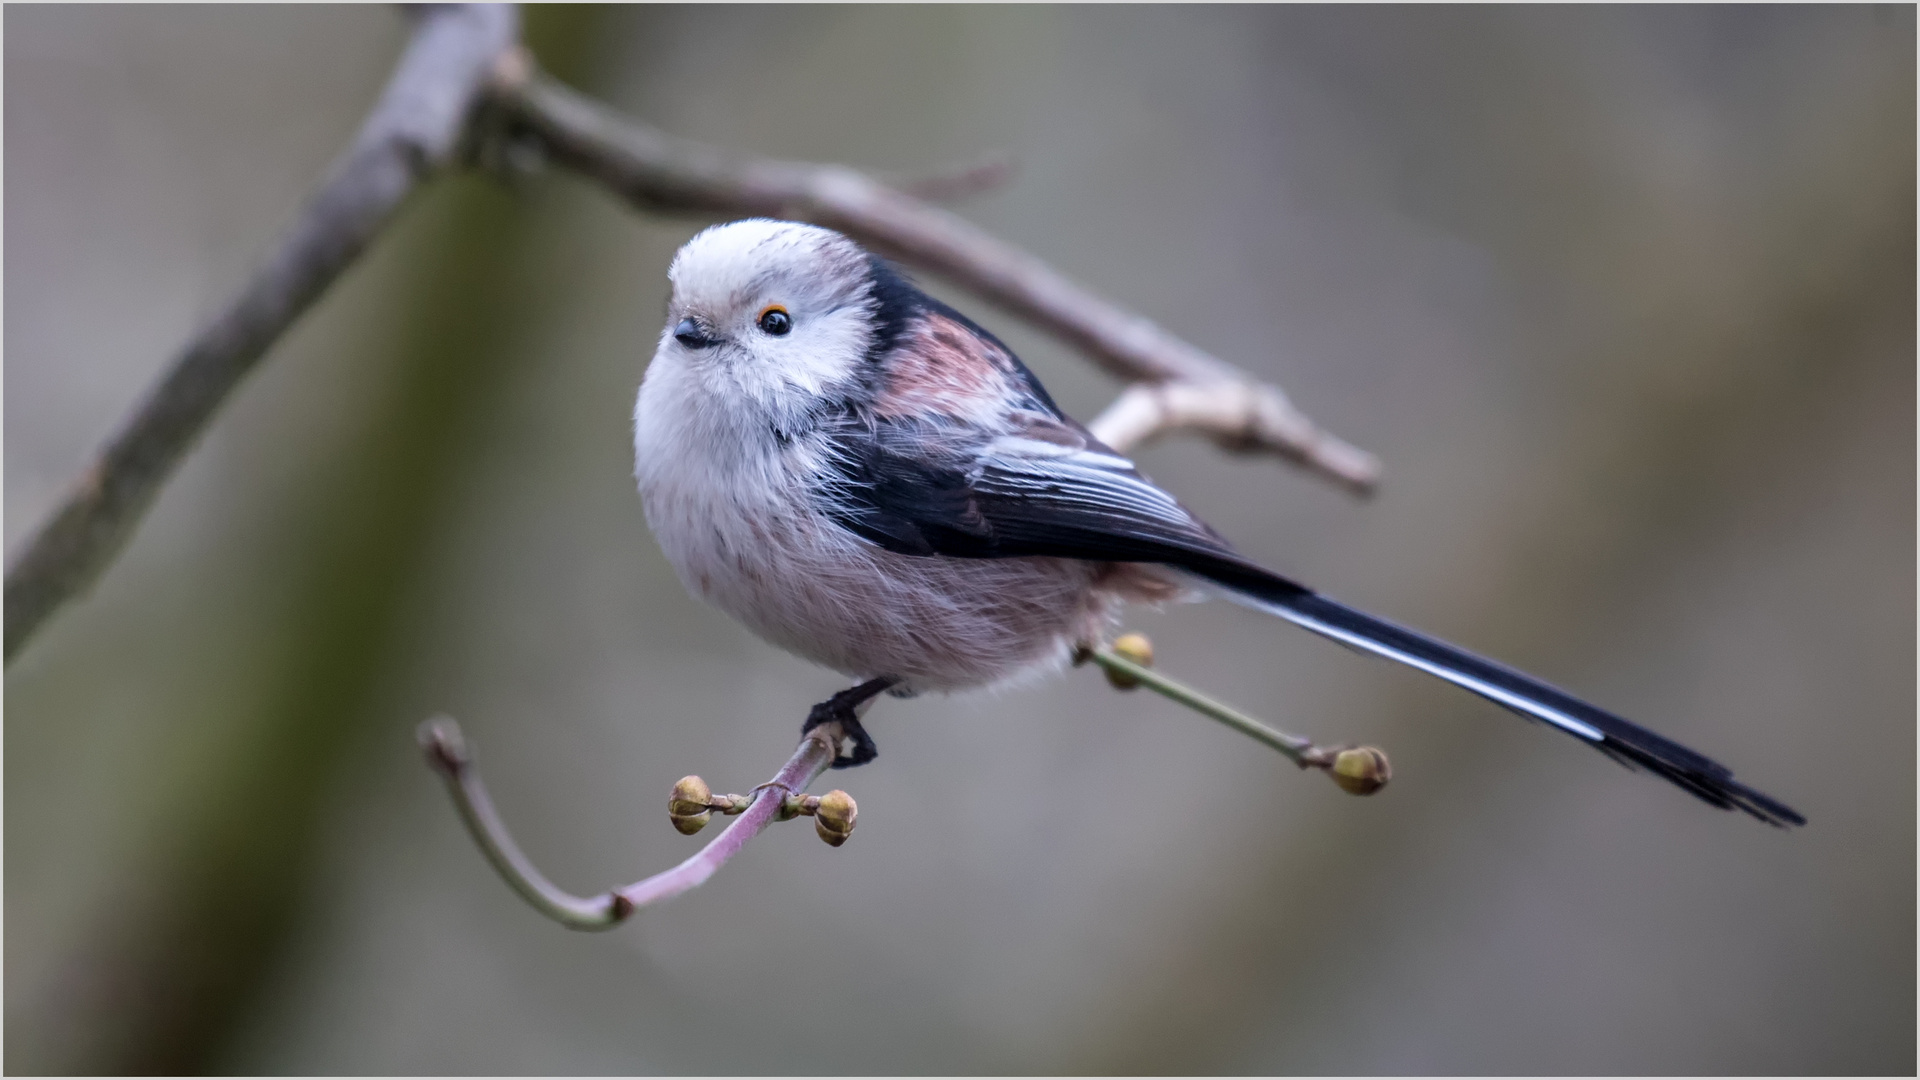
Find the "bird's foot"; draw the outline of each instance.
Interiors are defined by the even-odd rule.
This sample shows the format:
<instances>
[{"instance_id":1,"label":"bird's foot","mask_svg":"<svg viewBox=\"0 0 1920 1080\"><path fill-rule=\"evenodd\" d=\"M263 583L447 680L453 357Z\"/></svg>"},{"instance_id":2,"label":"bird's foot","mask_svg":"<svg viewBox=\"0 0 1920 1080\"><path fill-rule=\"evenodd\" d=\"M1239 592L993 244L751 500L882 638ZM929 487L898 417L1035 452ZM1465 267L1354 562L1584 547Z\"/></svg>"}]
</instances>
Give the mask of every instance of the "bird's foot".
<instances>
[{"instance_id":1,"label":"bird's foot","mask_svg":"<svg viewBox=\"0 0 1920 1080\"><path fill-rule=\"evenodd\" d=\"M841 734L835 745L835 757L830 767L838 770L867 764L877 757L877 746L860 721L859 715L881 693L892 687L897 680L882 678L872 680L839 693L812 708L802 730L803 735L827 723L838 723Z\"/></svg>"}]
</instances>

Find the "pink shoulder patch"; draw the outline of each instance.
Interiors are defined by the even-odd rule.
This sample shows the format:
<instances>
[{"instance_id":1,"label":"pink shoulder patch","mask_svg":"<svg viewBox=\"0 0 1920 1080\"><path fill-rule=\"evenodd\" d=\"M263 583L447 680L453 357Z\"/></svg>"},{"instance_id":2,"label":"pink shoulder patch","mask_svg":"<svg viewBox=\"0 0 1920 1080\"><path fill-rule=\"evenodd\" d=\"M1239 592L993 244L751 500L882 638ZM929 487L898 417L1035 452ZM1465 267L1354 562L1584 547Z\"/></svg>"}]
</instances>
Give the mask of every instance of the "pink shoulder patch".
<instances>
[{"instance_id":1,"label":"pink shoulder patch","mask_svg":"<svg viewBox=\"0 0 1920 1080\"><path fill-rule=\"evenodd\" d=\"M875 410L882 416L897 418L929 413L937 413L986 421L1002 414L1009 391L1007 374L1011 364L1004 351L949 317L932 313L910 326L887 361Z\"/></svg>"}]
</instances>

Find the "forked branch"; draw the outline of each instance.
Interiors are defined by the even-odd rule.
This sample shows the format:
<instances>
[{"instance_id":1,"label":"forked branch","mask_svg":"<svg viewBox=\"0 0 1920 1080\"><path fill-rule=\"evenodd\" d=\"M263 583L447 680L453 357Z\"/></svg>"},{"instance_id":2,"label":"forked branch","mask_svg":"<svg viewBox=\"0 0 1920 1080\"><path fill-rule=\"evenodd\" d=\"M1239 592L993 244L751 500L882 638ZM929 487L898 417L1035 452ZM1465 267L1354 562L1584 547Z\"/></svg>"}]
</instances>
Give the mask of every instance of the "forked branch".
<instances>
[{"instance_id":1,"label":"forked branch","mask_svg":"<svg viewBox=\"0 0 1920 1080\"><path fill-rule=\"evenodd\" d=\"M474 160L513 169L529 157L555 161L600 182L645 211L790 217L822 224L940 275L1064 338L1113 373L1135 384L1095 424L1108 443L1123 448L1177 428L1206 434L1228 450L1275 452L1355 491L1366 492L1378 477L1375 459L1317 428L1286 396L1074 282L1039 259L922 200L962 195L1004 180L1008 163L996 158L944 176L887 184L844 167L741 158L655 131L540 75L518 42L519 14L512 6L474 4L419 7L413 36L376 106L272 253L224 310L195 336L9 565L5 585L5 657L11 659L54 611L90 586L128 540L155 496L227 398L277 340L373 241L416 187L475 149ZM854 807L843 791L817 798L800 794L834 759L842 727L832 722L812 729L775 777L746 796L714 797L692 776L675 790L672 820L684 831L696 831L716 810L736 818L695 856L662 873L592 897L573 896L549 882L513 842L487 794L457 723L443 717L421 726L420 741L488 860L533 907L570 928L604 930L641 908L699 886L775 819L813 814L822 837L837 846L852 831ZM1103 649L1092 654L1117 685L1143 684L1281 750L1302 766L1323 768L1349 790L1365 793L1385 782L1385 758L1376 751L1328 750L1272 730L1146 669L1144 659ZM1372 778L1351 782L1349 764Z\"/></svg>"},{"instance_id":2,"label":"forked branch","mask_svg":"<svg viewBox=\"0 0 1920 1080\"><path fill-rule=\"evenodd\" d=\"M266 352L378 235L414 188L454 160L478 94L496 59L518 39L519 17L512 5L431 5L419 11L413 36L375 108L276 247L234 298L181 349L166 372L72 485L57 509L26 542L5 573L4 654L8 662L57 608L89 588L126 543L155 497L230 394Z\"/></svg>"},{"instance_id":3,"label":"forked branch","mask_svg":"<svg viewBox=\"0 0 1920 1080\"><path fill-rule=\"evenodd\" d=\"M832 763L839 732L838 724L823 724L804 735L796 751L772 779L754 790L744 811L698 853L674 867L634 883L583 899L554 886L521 852L496 811L474 763L472 753L457 723L446 716L422 723L418 738L430 764L441 774L470 833L501 876L536 910L572 929L603 930L620 925L636 910L674 897L701 885L773 821L800 811L790 803Z\"/></svg>"},{"instance_id":4,"label":"forked branch","mask_svg":"<svg viewBox=\"0 0 1920 1080\"><path fill-rule=\"evenodd\" d=\"M460 159L460 148L479 142L478 160L514 167L523 146L600 182L645 211L725 215L773 214L820 223L943 276L1070 342L1114 374L1136 384L1097 424L1120 446L1178 429L1204 434L1229 450L1273 452L1361 494L1377 483L1377 460L1319 428L1275 386L1258 381L1066 277L1039 259L922 200L958 196L1002 181L1008 166L996 158L950 174L891 186L845 167L737 157L656 131L540 75L518 42L518 12L510 5L422 5L413 37L379 102L275 250L226 308L183 347L171 366L9 563L5 584L4 656L9 662L55 610L90 587L132 535L148 507L226 399L269 349L376 237L415 187ZM504 155L487 137L506 134ZM483 92L493 109L472 108Z\"/></svg>"},{"instance_id":5,"label":"forked branch","mask_svg":"<svg viewBox=\"0 0 1920 1080\"><path fill-rule=\"evenodd\" d=\"M670 869L637 882L590 897L578 897L553 885L519 849L496 811L474 763L472 751L455 721L441 716L420 725L419 744L433 768L441 774L461 816L483 853L508 884L537 911L572 929L601 930L616 927L641 908L675 897L704 883L772 822L799 815L817 815L817 830L829 844L838 847L852 831L855 811L851 798L839 790L818 798L801 794L831 763L845 734L838 722L823 723L804 734L796 752L773 778L744 796L714 796L699 777L685 777L673 788L669 817L680 832L698 832L715 811L737 818L697 854ZM1342 789L1361 796L1379 791L1391 777L1386 755L1374 747L1321 747L1302 737L1281 732L1151 670L1152 648L1143 635L1128 633L1106 648L1084 650L1075 663L1095 662L1105 670L1110 684L1125 691L1142 685L1276 749L1303 769L1322 769Z\"/></svg>"},{"instance_id":6,"label":"forked branch","mask_svg":"<svg viewBox=\"0 0 1920 1080\"><path fill-rule=\"evenodd\" d=\"M1232 451L1276 453L1358 494L1370 491L1380 476L1376 458L1321 429L1276 386L1263 383L1063 275L1051 266L959 217L849 168L734 156L707 145L671 136L631 119L539 73L528 58L519 55L499 65L490 98L509 139L533 139L546 158L596 180L644 211L714 215L760 215L807 221L838 230L877 250L938 274L1069 342L1113 374L1139 385L1118 403L1128 406L1126 431L1137 438L1182 428L1205 435ZM1128 401L1149 389L1171 391L1169 398Z\"/></svg>"},{"instance_id":7,"label":"forked branch","mask_svg":"<svg viewBox=\"0 0 1920 1080\"><path fill-rule=\"evenodd\" d=\"M1304 438L1312 448L1311 459L1319 469L1357 492L1366 493L1377 479L1379 469L1373 457L1310 428L1302 431L1300 414L1276 386L1238 380L1202 382L1135 382L1088 426L1094 435L1116 450L1128 451L1169 433L1186 432L1205 436L1230 453L1274 453L1301 461L1303 452L1296 449Z\"/></svg>"}]
</instances>

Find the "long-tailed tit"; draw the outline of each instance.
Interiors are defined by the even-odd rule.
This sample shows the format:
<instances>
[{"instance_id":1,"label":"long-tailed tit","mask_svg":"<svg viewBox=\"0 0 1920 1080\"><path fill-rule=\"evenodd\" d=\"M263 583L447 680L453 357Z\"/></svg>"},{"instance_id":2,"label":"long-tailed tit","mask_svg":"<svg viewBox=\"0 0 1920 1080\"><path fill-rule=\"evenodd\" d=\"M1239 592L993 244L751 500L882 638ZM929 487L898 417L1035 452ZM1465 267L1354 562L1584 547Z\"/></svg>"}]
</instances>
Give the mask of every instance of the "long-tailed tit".
<instances>
[{"instance_id":1,"label":"long-tailed tit","mask_svg":"<svg viewBox=\"0 0 1920 1080\"><path fill-rule=\"evenodd\" d=\"M838 719L848 732L835 766L859 765L875 754L856 711L877 696L989 686L1061 668L1079 644L1099 642L1125 600L1173 600L1199 585L1354 647L1413 666L1578 738L1620 762L1652 771L1716 807L1739 809L1775 825L1804 823L1795 810L1734 780L1730 771L1709 758L1517 671L1360 612L1260 567L1058 408L1031 372L998 339L838 233L804 224L756 219L708 228L679 250L669 273L673 288L665 329L638 395L635 414L636 473L649 524L686 587L786 650L862 681L814 709L807 726Z\"/></svg>"}]
</instances>

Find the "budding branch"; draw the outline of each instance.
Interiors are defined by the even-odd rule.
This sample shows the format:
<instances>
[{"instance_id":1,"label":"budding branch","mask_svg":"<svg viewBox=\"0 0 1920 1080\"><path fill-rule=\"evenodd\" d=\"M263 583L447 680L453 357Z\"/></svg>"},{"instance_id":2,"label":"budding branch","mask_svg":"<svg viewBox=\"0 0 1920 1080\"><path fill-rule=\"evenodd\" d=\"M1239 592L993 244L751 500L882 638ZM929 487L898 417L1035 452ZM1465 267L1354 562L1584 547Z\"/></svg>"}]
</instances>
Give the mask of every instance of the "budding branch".
<instances>
[{"instance_id":1,"label":"budding branch","mask_svg":"<svg viewBox=\"0 0 1920 1080\"><path fill-rule=\"evenodd\" d=\"M9 562L5 581L4 656L9 663L57 610L89 589L128 542L161 489L230 395L276 342L379 237L415 189L457 166L520 168L529 158L573 169L646 212L717 216L770 215L821 224L938 275L1061 338L1131 386L1090 428L1121 451L1171 431L1200 433L1230 451L1272 453L1360 495L1378 482L1377 460L1320 428L1276 386L1263 383L1072 280L1039 259L925 200L956 197L1002 181L1008 170L1001 159L918 181L888 184L847 167L740 157L654 130L542 75L519 42L519 13L512 5L446 4L415 8L413 34L378 102L274 249L226 307L194 336ZM457 725L443 718L422 727L422 742L486 855L529 904L570 927L600 928L617 924L638 908L698 886L771 822L818 804L791 801L832 761L834 724L817 728L726 829L697 855L669 871L593 898L573 897L549 883L515 846L491 805ZM1288 753L1304 766L1328 769L1339 781L1348 756L1266 728L1148 672L1140 682Z\"/></svg>"},{"instance_id":2,"label":"budding branch","mask_svg":"<svg viewBox=\"0 0 1920 1080\"><path fill-rule=\"evenodd\" d=\"M677 896L700 885L781 814L788 796L801 791L832 763L840 725L826 723L807 733L790 759L769 782L757 789L747 809L700 852L669 870L590 898L577 897L554 886L520 850L500 819L473 762L472 752L456 722L443 716L421 725L419 741L430 763L441 773L468 829L498 872L533 908L570 928L585 930L609 929L619 924L639 908Z\"/></svg>"},{"instance_id":3,"label":"budding branch","mask_svg":"<svg viewBox=\"0 0 1920 1080\"><path fill-rule=\"evenodd\" d=\"M673 898L702 884L771 823L802 814L820 814L820 836L837 848L853 829L853 800L836 790L841 814L830 824L823 800L799 795L832 763L843 732L838 722L828 722L803 733L798 748L776 775L746 796L713 797L699 777L685 777L673 790L669 808L674 825L684 833L698 832L713 810L739 816L698 853L672 868L629 885L583 899L554 886L520 850L495 809L474 760L472 748L454 719L439 716L420 725L417 738L429 763L443 778L467 829L495 869L524 900L541 913L574 930L605 930L619 925L641 908ZM1109 682L1122 691L1142 685L1280 751L1302 768L1324 770L1341 789L1360 796L1378 792L1391 778L1385 753L1373 747L1321 747L1302 737L1283 733L1150 669L1151 647L1143 636L1129 633L1110 646L1085 650L1076 662L1093 661L1106 670Z\"/></svg>"}]
</instances>

